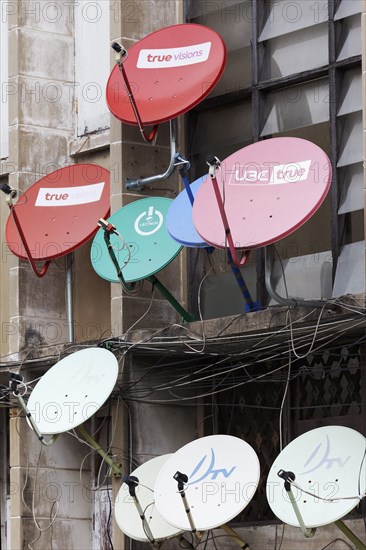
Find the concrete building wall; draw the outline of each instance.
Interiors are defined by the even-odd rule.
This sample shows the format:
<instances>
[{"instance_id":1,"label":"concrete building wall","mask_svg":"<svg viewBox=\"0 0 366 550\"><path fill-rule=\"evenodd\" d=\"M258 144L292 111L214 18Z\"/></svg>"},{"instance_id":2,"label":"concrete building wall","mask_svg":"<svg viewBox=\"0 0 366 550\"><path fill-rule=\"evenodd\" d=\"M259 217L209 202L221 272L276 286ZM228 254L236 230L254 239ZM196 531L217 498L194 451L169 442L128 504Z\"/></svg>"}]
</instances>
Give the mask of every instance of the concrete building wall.
<instances>
[{"instance_id":1,"label":"concrete building wall","mask_svg":"<svg viewBox=\"0 0 366 550\"><path fill-rule=\"evenodd\" d=\"M47 173L56 165L61 166L68 164L68 143L73 131L73 104L66 92L56 96L58 90L63 90L73 84L73 28L66 11L62 10L61 17L58 21L50 22L40 9L40 3L31 1L16 6L11 2L12 12L8 14L9 28L9 157L9 185L23 191ZM46 278L41 280L36 279L26 262L17 262L10 267L9 280L10 309L9 316L15 330L9 339L9 351L15 352L31 344L44 343L57 336L61 341L65 340L64 270L53 263Z\"/></svg>"},{"instance_id":2,"label":"concrete building wall","mask_svg":"<svg viewBox=\"0 0 366 550\"><path fill-rule=\"evenodd\" d=\"M126 192L125 179L164 172L169 160L168 124L162 126L155 146L143 144L136 127L123 125L111 115L110 128L86 138L75 134L75 94L63 94L58 102L50 101L54 89L72 90L74 83L74 25L69 2L57 1L62 17L56 21L42 11L42 1L12 2L9 14L9 70L10 154L2 166L10 185L24 190L53 168L73 163L92 162L113 169L111 183L111 212L132 201L145 196L174 196L180 185L175 175L162 190L152 186L142 192ZM104 545L95 519L96 499L80 482L79 468L89 449L71 436L62 434L54 446L45 448L40 456L40 446L24 419L18 420L16 410L12 410L10 422L10 480L11 550L21 550L39 535L32 514L33 508L42 528L46 527L57 513L53 529L48 529L33 545L34 550L50 548L52 536L54 548L89 549ZM27 264L2 249L1 275L1 356L9 351L15 353L38 344L66 342L65 283L63 259L53 265L43 280L35 278ZM126 295L117 284L111 285L97 276L88 261L89 246L85 245L74 254L73 268L75 331L77 341L98 340L106 335L121 335L146 312L151 300L151 285L147 283L139 296ZM132 453L141 461L163 453L172 452L201 433L202 421L199 404L193 400L190 407L134 404L130 412L132 421ZM142 37L162 27L183 21L183 0L110 0L110 38L129 47ZM152 329L170 325L180 319L171 306L156 292L149 314L138 326ZM185 255L181 254L158 276L173 294L185 304ZM298 530L286 527L283 548L321 548L339 536L333 527L320 530L312 541L303 540ZM281 537L281 527L267 526L239 530L255 550L273 548L276 537ZM116 428L115 445L127 454L129 414L122 406L113 405L112 421ZM366 4L363 0L363 34L364 133L366 154L366 73L365 68ZM135 382L144 371L140 362L133 358L126 369ZM113 538L115 550L125 548L126 541L114 523ZM95 476L92 460L85 460L84 481L89 483ZM3 243L7 207L2 201L0 216ZM39 370L27 370L28 381L39 376ZM231 547L231 540L219 538L221 548ZM362 534L361 521L352 523L357 533ZM114 498L120 486L120 479L113 482ZM330 548L343 548L342 543L336 542ZM114 56L111 50L110 68L114 67ZM52 503L59 499L59 509Z\"/></svg>"},{"instance_id":3,"label":"concrete building wall","mask_svg":"<svg viewBox=\"0 0 366 550\"><path fill-rule=\"evenodd\" d=\"M170 178L168 182L147 186L142 192L126 191L124 180L164 173L169 163L169 124L161 125L155 146L143 142L137 128L120 123L115 117L111 116L110 164L120 168L112 175L111 188L111 209L113 213L122 206L144 196L166 196L173 199L178 189L177 175ZM129 5L132 10L128 17L125 11L127 6L122 2L120 6L122 16L116 18L112 14L111 25L111 40L122 43L127 49L137 41L148 34L168 25L183 22L183 1L155 2L141 0ZM112 285L111 315L113 334L122 334L145 313L151 297L151 286L148 282L139 296L130 296L122 292L120 286ZM181 253L170 265L159 273L159 278L175 296L179 301L184 298L181 276L185 256ZM149 313L148 326L152 328L156 327L167 326L179 319L176 313L157 291ZM115 61L112 55L112 67Z\"/></svg>"},{"instance_id":4,"label":"concrete building wall","mask_svg":"<svg viewBox=\"0 0 366 550\"><path fill-rule=\"evenodd\" d=\"M110 127L95 134L80 135L77 131L78 104L76 100L75 65L75 6L70 2L59 0L48 7L42 2L31 0L24 2L8 2L8 9L2 12L9 24L9 58L8 93L9 115L9 157L1 161L1 174L11 186L24 191L46 174L58 168L75 163L95 163L111 170L112 178L111 208L114 212L124 204L150 194L174 197L178 187L178 178L169 183L169 191L149 189L144 193L125 193L125 178L164 172L169 161L169 125L161 126L157 143L153 146L142 144L136 128L123 125L111 116ZM34 550L54 547L85 549L106 547L105 522L108 505L105 492L88 492L80 481L79 468L90 449L68 435L61 435L53 446L42 449L24 419L18 419L18 409L13 409L10 420L10 485L8 489L10 500L7 548L20 550L30 545ZM49 344L64 344L67 340L65 289L65 265L63 257L52 264L44 279L36 278L26 261L19 260L3 246L1 267L1 320L2 326L1 355L10 352L15 354ZM132 298L121 293L119 285L112 285L96 275L89 260L90 246L89 242L74 253L72 269L75 334L76 341L97 340L110 334L121 335L144 313L150 302L151 285L146 285L141 296ZM128 2L110 2L110 39L120 41L129 46L147 34L162 27L182 21L182 2ZM177 448L182 439L172 440L162 433L148 443L141 432L135 443L136 451L141 458L158 454L162 448ZM178 319L174 309L157 295L146 326L168 325ZM180 274L184 261L183 255L162 273L161 279L180 300L184 297ZM117 406L114 412L120 448L126 445L126 417ZM94 478L93 459L88 457L83 466L83 480L88 486ZM5 225L9 212L3 200L1 206L1 235L5 244ZM125 542L122 534L114 524L115 548L122 548ZM25 377L28 381L40 375L38 370L27 369ZM174 434L176 412L169 433ZM111 69L115 62L111 50ZM7 518L2 504L2 519ZM115 495L119 485L116 481Z\"/></svg>"}]
</instances>

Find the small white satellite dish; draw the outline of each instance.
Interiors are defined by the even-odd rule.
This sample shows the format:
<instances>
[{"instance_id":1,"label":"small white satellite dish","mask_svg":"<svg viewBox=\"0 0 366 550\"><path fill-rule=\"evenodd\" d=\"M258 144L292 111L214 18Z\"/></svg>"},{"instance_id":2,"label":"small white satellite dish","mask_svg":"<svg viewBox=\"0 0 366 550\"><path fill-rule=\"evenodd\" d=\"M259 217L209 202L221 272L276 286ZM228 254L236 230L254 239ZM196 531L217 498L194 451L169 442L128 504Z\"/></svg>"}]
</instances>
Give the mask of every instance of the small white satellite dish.
<instances>
[{"instance_id":1,"label":"small white satellite dish","mask_svg":"<svg viewBox=\"0 0 366 550\"><path fill-rule=\"evenodd\" d=\"M30 413L35 424L41 434L52 435L63 433L75 428L90 418L103 404L112 392L118 376L118 363L114 354L103 348L88 348L74 353L66 357L57 363L48 371L42 377L33 390L28 401L27 408Z\"/></svg>"},{"instance_id":2,"label":"small white satellite dish","mask_svg":"<svg viewBox=\"0 0 366 550\"><path fill-rule=\"evenodd\" d=\"M180 529L193 531L191 524L182 499L181 493L178 489L177 480L181 474L189 479L184 484L184 493L190 509L191 518L197 532L211 529L221 526L235 517L246 507L252 498L258 486L260 471L258 458L252 447L244 441L236 437L225 435L215 435L201 438L186 445L177 451L165 464L158 475L155 487L155 502L160 513L167 522Z\"/></svg>"},{"instance_id":3,"label":"small white satellite dish","mask_svg":"<svg viewBox=\"0 0 366 550\"><path fill-rule=\"evenodd\" d=\"M167 454L152 459L144 463L130 474L137 479L136 495L139 501L141 508L144 512L145 520L141 519L135 500L130 494L128 485L123 483L118 493L115 503L115 518L119 527L126 535L135 540L145 542L151 542L151 534L154 541L160 541L174 537L181 533L181 530L174 527L165 521L161 516L158 511L154 501L154 487L157 476L162 467L172 455Z\"/></svg>"},{"instance_id":4,"label":"small white satellite dish","mask_svg":"<svg viewBox=\"0 0 366 550\"><path fill-rule=\"evenodd\" d=\"M279 477L278 473L291 473L294 480L291 484L292 492L305 527L310 529L320 527L338 521L351 511L359 502L360 498L366 494L366 438L358 432L350 428L335 426L328 426L312 430L300 436L291 442L279 455L272 466L267 479L267 497L269 505L277 517L289 525L301 527L293 506L284 485L284 480Z\"/></svg>"}]
</instances>

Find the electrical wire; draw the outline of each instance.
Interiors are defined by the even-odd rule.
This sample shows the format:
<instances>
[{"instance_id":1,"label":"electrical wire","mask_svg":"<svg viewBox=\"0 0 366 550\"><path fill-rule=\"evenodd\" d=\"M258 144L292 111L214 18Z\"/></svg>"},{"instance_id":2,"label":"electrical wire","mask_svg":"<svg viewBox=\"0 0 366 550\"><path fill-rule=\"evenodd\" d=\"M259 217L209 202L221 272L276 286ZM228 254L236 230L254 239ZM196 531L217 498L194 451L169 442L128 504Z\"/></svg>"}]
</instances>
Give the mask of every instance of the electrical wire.
<instances>
[{"instance_id":1,"label":"electrical wire","mask_svg":"<svg viewBox=\"0 0 366 550\"><path fill-rule=\"evenodd\" d=\"M167 386L168 385L155 387L151 389L158 390L164 390L169 389L172 387L176 388L180 386L187 385L191 385L193 381L190 381L179 384L175 381L173 385ZM223 375L233 372L239 369L239 370L243 367L247 367L253 364L248 362L225 370L221 370L220 374ZM262 375L261 376L253 377L253 380L257 380L261 378L265 377L285 367L287 365L281 365L280 367ZM278 354L272 356L267 356L256 361L256 367L260 363L275 359ZM209 379L215 377L215 374L211 374L204 377L201 377L195 380L195 382ZM204 395L200 396L195 397L204 397ZM247 383L247 381L244 382Z\"/></svg>"},{"instance_id":2,"label":"electrical wire","mask_svg":"<svg viewBox=\"0 0 366 550\"><path fill-rule=\"evenodd\" d=\"M281 550L283 544L285 531L286 525L284 522L282 525L282 530L280 542L278 549L279 550Z\"/></svg>"},{"instance_id":3,"label":"electrical wire","mask_svg":"<svg viewBox=\"0 0 366 550\"><path fill-rule=\"evenodd\" d=\"M106 339L98 343L110 343L121 362L121 372L125 370L125 359L134 352L142 354L156 354L160 356L153 366L148 365L139 378L125 384L122 380L118 393L110 400L109 405L117 399L116 419L109 439L110 415L106 416L94 436L101 431L105 421L107 422L107 437L108 453L113 452L113 442L117 426L118 408L120 399L129 410L129 452L124 454L128 457L130 469L132 465L132 421L129 401L135 401L140 403L167 404L174 402L189 406L192 399L211 397L211 402L202 402L202 406L211 405L211 413L202 420L212 417L214 423L218 408L224 404L216 401L216 396L222 392L233 391L247 383L286 383L280 407L230 403L232 415L236 406L280 411L279 428L282 449L282 417L290 383L305 372L299 361L326 348L333 342L355 330L364 329L366 325L364 309L358 303L353 306L338 300L337 304L350 314L346 319L324 319L324 306L314 322L315 309L295 321L289 309L285 311L286 326L277 330L265 330L247 334L225 336L225 331L244 315L237 317L212 338L204 334L204 324L200 303L201 288L210 271L201 280L198 292L201 334L192 331L187 327L178 324L160 329L137 341L126 339L135 327L149 313L154 297L154 291L147 311L118 339ZM37 359L29 359L29 355L38 348L27 349L21 361L10 362L21 370L34 365L50 362L55 355ZM107 528L108 538L112 506L109 491L109 469L102 480L103 459L99 467L96 487L92 490L99 490L106 482L110 507ZM169 392L174 399L145 400L143 396L147 392ZM86 343L59 347L58 358L76 349L91 346ZM58 501L53 501L48 528L52 530L58 513ZM170 380L166 381L168 365L175 368L178 362L176 357L185 357L181 361L182 372L169 374ZM288 354L288 361L264 372L257 373L261 366L283 361ZM93 449L84 458L80 468L81 476L85 460L96 450L75 434L70 434ZM337 406L327 405L296 407L288 406L288 410L296 410ZM179 328L179 335L165 336L164 330ZM31 386L38 378L24 384L25 391ZM178 390L187 391L191 395L177 395ZM164 363L163 357L171 357L170 363ZM153 373L154 382L150 383L147 378ZM284 533L283 527L279 550L282 545ZM38 526L32 505L34 523ZM28 544L30 550L35 541ZM205 549L209 538L208 534L205 543ZM356 341L365 341L364 337ZM9 364L0 368L9 368ZM6 400L6 394L0 400ZM24 484L22 498L26 488ZM309 326L302 326L307 321ZM305 374L310 376L308 369Z\"/></svg>"},{"instance_id":4,"label":"electrical wire","mask_svg":"<svg viewBox=\"0 0 366 550\"><path fill-rule=\"evenodd\" d=\"M289 350L289 357L288 366L287 379L283 396L281 403L280 409L279 420L279 431L280 451L284 450L283 449L283 438L282 425L282 421L284 406L288 392L291 374L292 363L291 360L291 354Z\"/></svg>"},{"instance_id":5,"label":"electrical wire","mask_svg":"<svg viewBox=\"0 0 366 550\"><path fill-rule=\"evenodd\" d=\"M321 548L320 550L325 550L330 547L333 543L339 542L343 542L350 550L353 550L354 547L349 544L346 540L340 538L336 538Z\"/></svg>"},{"instance_id":6,"label":"electrical wire","mask_svg":"<svg viewBox=\"0 0 366 550\"><path fill-rule=\"evenodd\" d=\"M117 248L117 252L120 252L125 249L127 250L127 260L124 260L123 266L119 266L121 273L123 270L131 260L131 249L132 245L128 245L125 240L121 233L114 229L114 232L122 243L122 249ZM124 281L122 276L119 280L121 284L122 288L127 294L131 295L135 295L139 293L142 287L142 281L131 283L131 287ZM113 250L116 245L112 245Z\"/></svg>"},{"instance_id":7,"label":"electrical wire","mask_svg":"<svg viewBox=\"0 0 366 550\"><path fill-rule=\"evenodd\" d=\"M37 531L38 531L38 535L35 539L28 543L28 550L34 550L32 545L40 539L41 535L51 528L56 520L58 516L59 508L59 500L57 499L53 501L50 511L50 520L46 527L41 527L36 516L35 507L35 503L36 489L38 480L38 476L43 447L41 443L37 462L33 488L32 501L32 505L31 509L33 521ZM54 507L56 507L55 515L52 515Z\"/></svg>"},{"instance_id":8,"label":"electrical wire","mask_svg":"<svg viewBox=\"0 0 366 550\"><path fill-rule=\"evenodd\" d=\"M109 479L107 478L106 484L106 488L109 504L109 512L107 521L106 530L111 550L115 550L113 544L110 531L111 526L112 510L112 505L110 492L109 487ZM113 441L117 424L119 399L117 402L117 409L115 425L112 431L112 436L110 440L110 420L112 413L111 404L111 400L109 400L109 407L107 425L107 437L108 453L110 448L113 443Z\"/></svg>"},{"instance_id":9,"label":"electrical wire","mask_svg":"<svg viewBox=\"0 0 366 550\"><path fill-rule=\"evenodd\" d=\"M151 352L155 347L158 351L158 347L166 350L167 344L159 338L159 342L154 342L153 339L160 335L168 328L178 327L189 332L189 329L176 324L172 326L165 327L136 342L116 341L114 338L113 344L119 347L126 347L126 351L132 347L137 351L144 350L143 343L150 342L149 348L145 348L147 352ZM23 365L31 365L35 363L40 364L52 361L56 357L74 349L81 349L84 347L90 347L90 344L73 344L72 346L63 345L58 354L53 355L30 360L25 358L21 361L9 361L5 364L0 364L0 368L6 368ZM283 333L285 329L281 329L276 331L262 331L261 333L248 335L244 333L240 335L235 335L230 337L218 338L206 338L206 344L213 344L216 342L222 347L222 343L244 343L246 340L256 338L261 334L264 338L269 339L275 334L279 336ZM323 332L325 327L331 327L335 328L343 324L349 324L349 331L362 326L362 322L366 320L363 314L359 324L352 318L339 319L325 322L321 324ZM175 351L179 352L179 346L191 343L179 337L170 338L172 345L176 347ZM55 348L55 344L46 346L37 346L25 351L27 353L36 349L40 349L44 347ZM199 335L195 335L194 339L198 344L201 339ZM299 330L311 330L311 325L305 329L299 327ZM293 324L294 331L294 324L301 321L295 320ZM220 333L226 330L221 329ZM103 341L108 343L108 340Z\"/></svg>"},{"instance_id":10,"label":"electrical wire","mask_svg":"<svg viewBox=\"0 0 366 550\"><path fill-rule=\"evenodd\" d=\"M22 486L21 493L21 499L23 504L28 511L31 512L31 508L30 508L25 500L25 492L27 487L29 476L29 459L28 450L23 438L20 432L19 425L20 418L22 413L22 409L19 409L16 419L15 428L24 451L26 463L25 470L25 474Z\"/></svg>"},{"instance_id":11,"label":"electrical wire","mask_svg":"<svg viewBox=\"0 0 366 550\"><path fill-rule=\"evenodd\" d=\"M334 336L325 336L320 340L326 340L326 345L333 341L339 338L341 334L347 332L347 328L343 331L339 331L336 335L333 330L330 334ZM266 357L262 359L256 361L256 363L261 362L265 362L269 360L272 360L279 356L284 354L286 352L279 352L272 356ZM249 366L253 363L244 364L240 366L234 367L225 371L221 372L221 374L225 374L228 372L232 372L241 368L241 366ZM215 374L211 374L204 377L199 378L198 381L206 380L215 376ZM163 390L170 389L166 385L164 386L160 386L159 388L155 387L153 388L154 390L158 389ZM279 369L275 369L271 372L275 372L285 367L287 365L282 365ZM319 349L325 345L323 341L322 346L318 346L312 350ZM209 394L203 394L202 395L198 395L195 397L203 397ZM189 380L186 385L190 385L193 383ZM173 387L177 387L176 381ZM260 379L263 375L259 377Z\"/></svg>"},{"instance_id":12,"label":"electrical wire","mask_svg":"<svg viewBox=\"0 0 366 550\"><path fill-rule=\"evenodd\" d=\"M201 324L202 342L202 348L199 350L191 345L187 343L187 347L196 353L203 353L205 349L206 345L206 338L204 326L204 322L202 314L201 303L201 290L204 282L212 270L212 267L202 278L199 285L198 292L198 306L199 316Z\"/></svg>"},{"instance_id":13,"label":"electrical wire","mask_svg":"<svg viewBox=\"0 0 366 550\"><path fill-rule=\"evenodd\" d=\"M287 310L286 315L286 323L287 325L287 320L290 319L289 328L290 326L290 335L292 351L297 358L299 359L303 359L309 355L312 351L315 343L317 334L318 332L321 319L324 312L325 306L323 306L321 310L317 321L312 340L308 349L306 352L301 355L298 354L295 348L294 344L292 327L291 310L289 309Z\"/></svg>"},{"instance_id":14,"label":"electrical wire","mask_svg":"<svg viewBox=\"0 0 366 550\"><path fill-rule=\"evenodd\" d=\"M328 498L322 497L304 489L297 483L291 480L289 480L290 484L303 493L315 498L323 501L324 502L336 502L340 500L358 500L360 503L364 497L362 496L364 495L351 496Z\"/></svg>"},{"instance_id":15,"label":"electrical wire","mask_svg":"<svg viewBox=\"0 0 366 550\"><path fill-rule=\"evenodd\" d=\"M150 298L149 304L147 309L140 318L131 325L128 329L125 334L125 336L130 332L131 332L133 328L139 324L148 314L153 304L155 293L155 286L153 286L152 291L151 300Z\"/></svg>"},{"instance_id":16,"label":"electrical wire","mask_svg":"<svg viewBox=\"0 0 366 550\"><path fill-rule=\"evenodd\" d=\"M150 538L146 524L147 523L146 514L147 509L155 504L155 502L154 501L148 504L147 504L143 511L143 517L141 517L141 522L143 530L148 541L153 544L155 542L154 539L152 539Z\"/></svg>"}]
</instances>

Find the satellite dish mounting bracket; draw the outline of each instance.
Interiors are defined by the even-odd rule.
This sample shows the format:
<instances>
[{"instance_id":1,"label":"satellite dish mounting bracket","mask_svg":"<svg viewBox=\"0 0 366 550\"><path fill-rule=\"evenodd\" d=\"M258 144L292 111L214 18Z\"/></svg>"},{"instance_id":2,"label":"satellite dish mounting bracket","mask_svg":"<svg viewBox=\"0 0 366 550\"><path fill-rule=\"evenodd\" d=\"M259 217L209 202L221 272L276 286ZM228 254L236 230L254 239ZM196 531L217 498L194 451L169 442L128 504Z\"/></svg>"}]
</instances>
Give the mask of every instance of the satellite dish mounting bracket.
<instances>
[{"instance_id":1,"label":"satellite dish mounting bracket","mask_svg":"<svg viewBox=\"0 0 366 550\"><path fill-rule=\"evenodd\" d=\"M209 167L209 173L214 189L215 195L225 231L225 235L229 246L228 255L228 259L230 266L237 281L246 303L246 311L258 311L260 308L258 303L253 301L250 295L249 290L243 278L239 268L244 266L250 254L250 250L245 250L240 259L238 258L224 206L219 189L216 177L216 172L221 164L220 160L212 154L209 154L206 158L206 162Z\"/></svg>"},{"instance_id":2,"label":"satellite dish mounting bracket","mask_svg":"<svg viewBox=\"0 0 366 550\"><path fill-rule=\"evenodd\" d=\"M110 258L111 259L116 270L117 276L125 290L132 291L136 288L136 282L126 283L114 251L113 246L110 241L110 235L113 233L119 236L119 234L115 226L102 219L100 219L97 224L104 229L104 240L106 244ZM186 322L191 322L194 320L194 316L186 311L162 283L158 279L154 274L146 278L152 283L153 287L157 288Z\"/></svg>"},{"instance_id":3,"label":"satellite dish mounting bracket","mask_svg":"<svg viewBox=\"0 0 366 550\"><path fill-rule=\"evenodd\" d=\"M125 478L124 481L128 487L130 496L134 498L136 497L136 488L139 484L139 479L135 476L130 475Z\"/></svg>"},{"instance_id":4,"label":"satellite dish mounting bracket","mask_svg":"<svg viewBox=\"0 0 366 550\"><path fill-rule=\"evenodd\" d=\"M89 433L85 428L83 423L76 428L83 436L89 445L91 445L95 450L111 468L114 477L122 477L122 471L121 466L115 463L107 452L102 449L98 443Z\"/></svg>"},{"instance_id":5,"label":"satellite dish mounting bracket","mask_svg":"<svg viewBox=\"0 0 366 550\"><path fill-rule=\"evenodd\" d=\"M178 153L176 155L176 163L179 167L178 170L180 175L190 202L193 207L194 200L194 196L193 194L188 180L187 173L190 168L190 164L188 160L183 157Z\"/></svg>"},{"instance_id":6,"label":"satellite dish mounting bracket","mask_svg":"<svg viewBox=\"0 0 366 550\"><path fill-rule=\"evenodd\" d=\"M150 528L149 524L146 519L145 513L138 498L136 494L136 488L139 484L139 479L135 476L130 475L125 478L124 481L128 486L130 495L134 500L135 505L143 525L143 528L149 541L156 547L159 548L160 544L156 542L152 532Z\"/></svg>"},{"instance_id":7,"label":"satellite dish mounting bracket","mask_svg":"<svg viewBox=\"0 0 366 550\"><path fill-rule=\"evenodd\" d=\"M225 237L229 246L232 264L237 267L243 267L247 261L250 251L251 250L244 250L240 259L237 255L231 231L225 210L224 204L220 192L216 177L216 173L221 164L220 160L212 154L209 154L206 158L206 162L209 167L209 175L212 182L217 203L219 209L225 232Z\"/></svg>"},{"instance_id":8,"label":"satellite dish mounting bracket","mask_svg":"<svg viewBox=\"0 0 366 550\"><path fill-rule=\"evenodd\" d=\"M19 375L11 372L10 377L10 387L13 394L17 399L21 407L25 414L27 419L33 430L36 434L38 438L42 445L47 446L51 446L56 440L59 434L53 435L47 442L44 437L39 430L23 398L23 395L19 393L18 385L20 384L24 385L23 378Z\"/></svg>"},{"instance_id":9,"label":"satellite dish mounting bracket","mask_svg":"<svg viewBox=\"0 0 366 550\"><path fill-rule=\"evenodd\" d=\"M281 469L277 474L281 478L284 480L284 486L287 493L295 514L300 526L302 532L306 538L312 538L317 530L313 528L311 529L307 528L305 524L297 503L291 488L291 484L295 479L295 474L290 471L285 471Z\"/></svg>"},{"instance_id":10,"label":"satellite dish mounting bracket","mask_svg":"<svg viewBox=\"0 0 366 550\"><path fill-rule=\"evenodd\" d=\"M133 93L130 83L123 65L128 56L127 50L122 46L116 42L113 42L111 46L116 53L116 62L120 70L121 76L125 86L129 100L135 116L140 132L143 138L146 143L154 143L156 138L159 125L157 124L154 125L149 135L145 131Z\"/></svg>"},{"instance_id":11,"label":"satellite dish mounting bracket","mask_svg":"<svg viewBox=\"0 0 366 550\"><path fill-rule=\"evenodd\" d=\"M119 235L119 234L115 226L103 219L98 220L98 224L104 231L104 240L106 244L108 251L110 257L114 265L116 270L117 276L121 282L123 288L128 292L132 292L136 287L136 283L127 284L123 276L122 271L119 265L118 261L114 252L113 246L110 241L110 235L113 234Z\"/></svg>"},{"instance_id":12,"label":"satellite dish mounting bracket","mask_svg":"<svg viewBox=\"0 0 366 550\"><path fill-rule=\"evenodd\" d=\"M167 169L164 173L152 176L145 177L136 179L126 179L126 189L142 190L144 186L158 181L162 181L167 179L173 174L175 169L177 165L181 164L181 160L182 158L179 153L177 153L177 119L173 119L169 121L170 129L170 138L169 136L170 144L170 157L169 164Z\"/></svg>"},{"instance_id":13,"label":"satellite dish mounting bracket","mask_svg":"<svg viewBox=\"0 0 366 550\"><path fill-rule=\"evenodd\" d=\"M17 190L12 188L8 184L0 186L0 188L7 196L6 201L8 204L10 211L12 215L19 235L23 246L26 252L27 257L33 272L37 277L42 278L46 273L50 264L50 260L47 260L43 266L40 271L38 269L33 258L22 228L14 206L13 201L18 195Z\"/></svg>"},{"instance_id":14,"label":"satellite dish mounting bracket","mask_svg":"<svg viewBox=\"0 0 366 550\"><path fill-rule=\"evenodd\" d=\"M310 529L306 527L300 511L295 497L293 493L291 488L291 484L295 479L295 474L290 471L285 471L281 469L277 474L281 478L284 480L284 486L289 498L295 514L300 526L302 532L306 538L312 538L316 532L316 528L310 528ZM358 550L366 550L366 545L346 526L342 520L338 520L333 523L342 531L342 533L346 536L353 542Z\"/></svg>"},{"instance_id":15,"label":"satellite dish mounting bracket","mask_svg":"<svg viewBox=\"0 0 366 550\"><path fill-rule=\"evenodd\" d=\"M190 506L188 502L184 488L185 485L188 481L188 476L178 471L174 474L173 478L177 481L178 491L180 494L188 520L190 525L191 531L194 534L198 533L191 513Z\"/></svg>"}]
</instances>

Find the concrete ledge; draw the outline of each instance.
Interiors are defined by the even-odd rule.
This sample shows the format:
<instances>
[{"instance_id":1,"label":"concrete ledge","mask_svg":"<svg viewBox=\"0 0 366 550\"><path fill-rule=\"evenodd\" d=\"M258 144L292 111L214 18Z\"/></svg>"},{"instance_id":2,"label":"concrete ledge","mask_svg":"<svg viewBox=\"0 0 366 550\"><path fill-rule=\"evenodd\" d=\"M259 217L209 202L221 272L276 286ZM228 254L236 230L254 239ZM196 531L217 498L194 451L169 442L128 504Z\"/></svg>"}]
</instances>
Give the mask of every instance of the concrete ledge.
<instances>
[{"instance_id":1,"label":"concrete ledge","mask_svg":"<svg viewBox=\"0 0 366 550\"><path fill-rule=\"evenodd\" d=\"M91 133L75 139L69 142L69 156L74 158L84 154L103 149L110 147L110 128L97 133Z\"/></svg>"}]
</instances>

